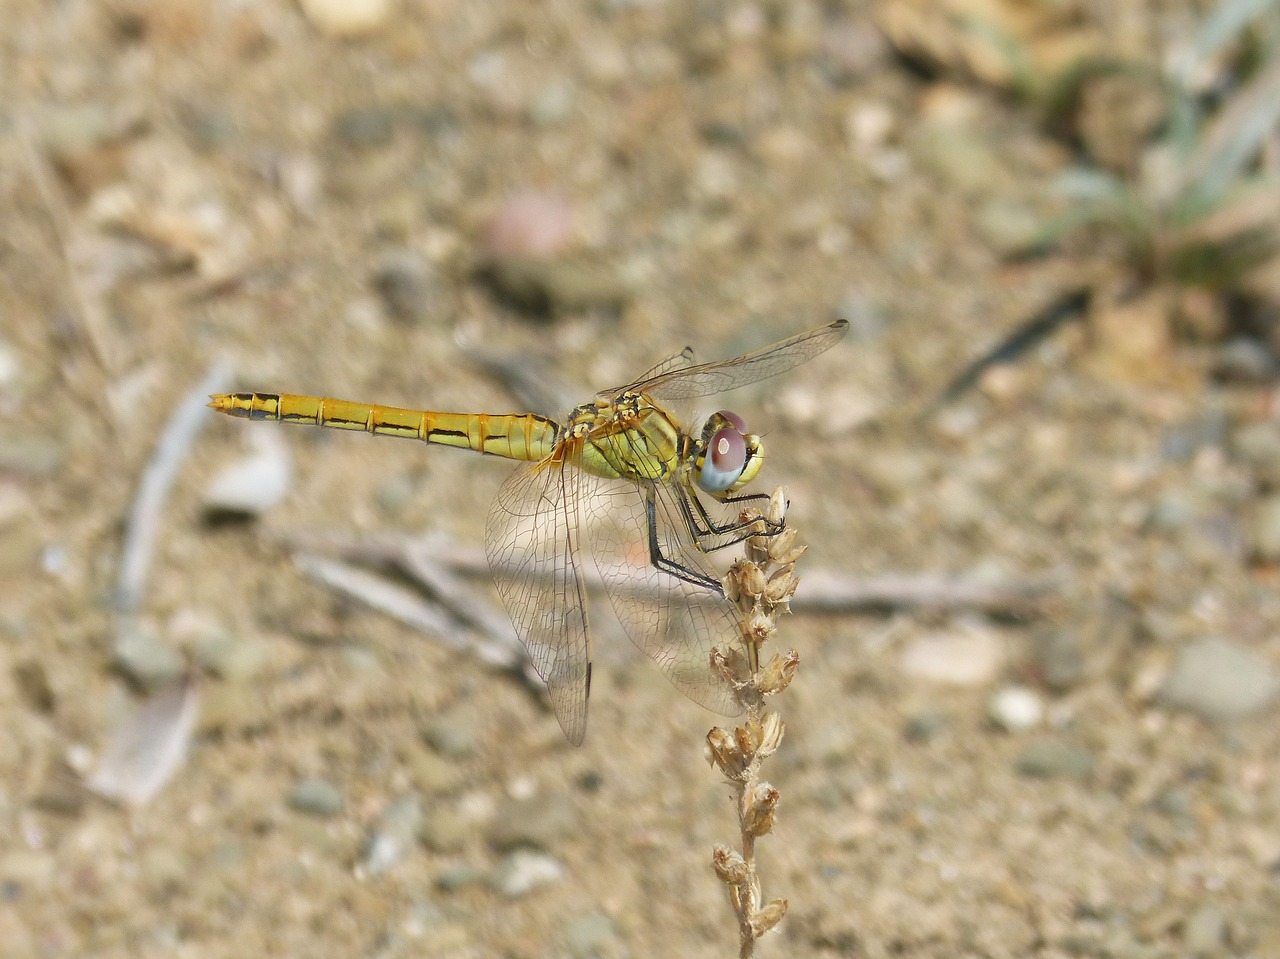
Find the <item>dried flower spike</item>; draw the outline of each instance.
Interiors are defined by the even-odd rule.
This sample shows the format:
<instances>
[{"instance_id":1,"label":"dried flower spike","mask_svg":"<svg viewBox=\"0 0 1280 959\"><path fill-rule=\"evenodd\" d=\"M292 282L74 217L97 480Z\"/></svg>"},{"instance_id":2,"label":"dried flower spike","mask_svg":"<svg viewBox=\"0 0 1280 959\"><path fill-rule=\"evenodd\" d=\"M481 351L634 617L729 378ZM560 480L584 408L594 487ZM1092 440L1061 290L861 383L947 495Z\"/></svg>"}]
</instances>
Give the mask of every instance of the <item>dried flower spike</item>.
<instances>
[{"instance_id":1,"label":"dried flower spike","mask_svg":"<svg viewBox=\"0 0 1280 959\"><path fill-rule=\"evenodd\" d=\"M734 563L725 579L725 592L739 611L740 649L716 649L712 655L712 667L729 681L748 717L732 731L714 727L707 736L707 758L734 784L741 840L741 853L720 845L713 850L713 864L717 877L726 884L731 904L739 922L739 957L752 956L755 940L776 927L787 911L787 901L779 898L763 905L754 852L756 840L772 831L780 798L779 790L760 778L760 764L777 750L783 738L784 724L777 711L763 712L764 696L782 692L793 680L800 660L795 650L773 655L762 668L759 648L777 632L776 615L787 611L799 581L793 565L805 551L794 528L783 526L787 505L785 493L780 489L773 493L766 513L743 511L742 522L755 523L754 534L745 541L745 558Z\"/></svg>"}]
</instances>

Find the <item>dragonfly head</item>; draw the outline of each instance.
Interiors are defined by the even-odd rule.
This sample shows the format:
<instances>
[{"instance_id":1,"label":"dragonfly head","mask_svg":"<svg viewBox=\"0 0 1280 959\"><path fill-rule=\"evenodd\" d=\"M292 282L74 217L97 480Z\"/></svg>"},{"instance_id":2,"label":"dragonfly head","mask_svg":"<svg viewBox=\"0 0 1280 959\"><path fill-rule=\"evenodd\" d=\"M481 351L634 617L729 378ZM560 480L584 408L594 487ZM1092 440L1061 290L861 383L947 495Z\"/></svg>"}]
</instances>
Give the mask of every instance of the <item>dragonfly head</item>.
<instances>
[{"instance_id":1,"label":"dragonfly head","mask_svg":"<svg viewBox=\"0 0 1280 959\"><path fill-rule=\"evenodd\" d=\"M705 492L718 498L723 498L735 492L755 478L763 463L763 445L759 436L749 433L743 420L733 412L722 410L709 417L702 430L695 463L695 478L698 486Z\"/></svg>"}]
</instances>

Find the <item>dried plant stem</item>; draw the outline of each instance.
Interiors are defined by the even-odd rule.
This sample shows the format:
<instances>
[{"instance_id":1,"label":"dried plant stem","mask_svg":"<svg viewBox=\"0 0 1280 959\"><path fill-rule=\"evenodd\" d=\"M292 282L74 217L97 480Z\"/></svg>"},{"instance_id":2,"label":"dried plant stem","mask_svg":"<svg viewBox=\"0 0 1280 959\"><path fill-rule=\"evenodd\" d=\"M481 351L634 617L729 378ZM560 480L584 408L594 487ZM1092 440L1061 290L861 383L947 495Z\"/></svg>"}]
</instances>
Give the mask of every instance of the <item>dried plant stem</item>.
<instances>
[{"instance_id":1,"label":"dried plant stem","mask_svg":"<svg viewBox=\"0 0 1280 959\"><path fill-rule=\"evenodd\" d=\"M760 520L761 534L747 538L745 558L734 563L725 579L726 595L740 611L740 647L713 651L713 665L731 683L746 714L745 722L731 731L716 726L707 735L707 755L733 785L740 830L740 851L718 844L713 850L713 868L726 887L739 925L739 957L752 957L755 941L777 926L788 909L785 898L763 903L755 856L755 841L771 830L780 792L760 777L761 763L778 748L785 730L779 712L765 712L764 699L788 687L800 662L795 650L773 655L762 667L761 648L776 632L776 615L787 611L799 580L793 566L806 547L796 545L796 531L791 526L781 530L786 508L785 490L774 491L767 513L743 516Z\"/></svg>"}]
</instances>

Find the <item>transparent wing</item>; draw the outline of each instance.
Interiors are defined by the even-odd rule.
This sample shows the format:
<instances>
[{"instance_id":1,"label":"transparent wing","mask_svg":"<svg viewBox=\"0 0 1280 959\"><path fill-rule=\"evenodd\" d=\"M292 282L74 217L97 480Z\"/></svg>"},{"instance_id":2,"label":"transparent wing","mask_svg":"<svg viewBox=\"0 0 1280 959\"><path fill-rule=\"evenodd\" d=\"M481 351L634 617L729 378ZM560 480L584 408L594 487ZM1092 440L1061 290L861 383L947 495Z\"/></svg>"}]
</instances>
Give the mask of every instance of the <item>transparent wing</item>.
<instances>
[{"instance_id":1,"label":"transparent wing","mask_svg":"<svg viewBox=\"0 0 1280 959\"><path fill-rule=\"evenodd\" d=\"M579 499L574 484L587 474L561 464L545 463L518 470L504 482L486 519L486 551L497 589L539 676L546 682L553 711L569 742L579 746L585 737L591 667L586 593L578 545Z\"/></svg>"},{"instance_id":2,"label":"transparent wing","mask_svg":"<svg viewBox=\"0 0 1280 959\"><path fill-rule=\"evenodd\" d=\"M635 389L638 385L667 374L692 367L694 360L694 352L692 346L686 346L683 350L661 361L643 374L637 379L625 385L608 389L597 393L597 397L606 398L616 396L624 392Z\"/></svg>"},{"instance_id":3,"label":"transparent wing","mask_svg":"<svg viewBox=\"0 0 1280 959\"><path fill-rule=\"evenodd\" d=\"M711 395L730 390L782 373L809 360L833 346L847 333L847 320L840 320L830 325L800 334L736 358L667 370L604 395L616 395L625 388L646 394L655 399L680 399Z\"/></svg>"},{"instance_id":4,"label":"transparent wing","mask_svg":"<svg viewBox=\"0 0 1280 959\"><path fill-rule=\"evenodd\" d=\"M630 640L658 665L670 681L693 701L724 715L735 715L741 711L728 685L710 666L712 647L737 641L737 614L720 591L692 584L669 572L655 567L650 560L645 488L627 481L592 479L592 495L583 499L584 532L613 608ZM653 488L657 540L663 556L697 575L717 582L720 576L693 542L680 513L674 488L660 483Z\"/></svg>"}]
</instances>

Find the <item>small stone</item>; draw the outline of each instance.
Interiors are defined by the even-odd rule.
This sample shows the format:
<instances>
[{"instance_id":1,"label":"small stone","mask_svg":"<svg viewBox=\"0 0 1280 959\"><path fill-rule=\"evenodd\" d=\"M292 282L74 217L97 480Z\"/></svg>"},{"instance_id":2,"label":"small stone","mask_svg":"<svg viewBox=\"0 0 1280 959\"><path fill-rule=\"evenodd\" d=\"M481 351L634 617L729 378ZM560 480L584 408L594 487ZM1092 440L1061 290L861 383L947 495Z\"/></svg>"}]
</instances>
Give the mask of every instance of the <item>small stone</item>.
<instances>
[{"instance_id":1,"label":"small stone","mask_svg":"<svg viewBox=\"0 0 1280 959\"><path fill-rule=\"evenodd\" d=\"M1184 946L1188 955L1194 957L1208 957L1221 955L1226 938L1227 923L1222 911L1212 904L1204 904L1187 921L1183 930Z\"/></svg>"},{"instance_id":2,"label":"small stone","mask_svg":"<svg viewBox=\"0 0 1280 959\"><path fill-rule=\"evenodd\" d=\"M376 106L351 109L338 116L333 125L333 134L343 145L360 150L383 146L390 142L394 134L396 125L396 116L389 110Z\"/></svg>"},{"instance_id":3,"label":"small stone","mask_svg":"<svg viewBox=\"0 0 1280 959\"><path fill-rule=\"evenodd\" d=\"M547 855L526 850L516 850L501 861L496 868L491 878L491 886L508 898L520 897L541 886L562 880L565 872L559 861Z\"/></svg>"},{"instance_id":4,"label":"small stone","mask_svg":"<svg viewBox=\"0 0 1280 959\"><path fill-rule=\"evenodd\" d=\"M1218 347L1212 362L1212 371L1217 378L1230 383L1255 384L1270 383L1277 371L1277 359L1263 343L1253 337L1235 337Z\"/></svg>"},{"instance_id":5,"label":"small stone","mask_svg":"<svg viewBox=\"0 0 1280 959\"><path fill-rule=\"evenodd\" d=\"M399 248L388 252L383 255L374 273L373 282L390 313L398 320L408 323L422 322L438 313L437 281L431 264L419 253L411 249Z\"/></svg>"},{"instance_id":6,"label":"small stone","mask_svg":"<svg viewBox=\"0 0 1280 959\"><path fill-rule=\"evenodd\" d=\"M333 37L350 38L370 33L381 27L389 20L393 6L392 0L298 0L304 15L321 32Z\"/></svg>"},{"instance_id":7,"label":"small stone","mask_svg":"<svg viewBox=\"0 0 1280 959\"><path fill-rule=\"evenodd\" d=\"M259 672L265 660L265 653L261 644L233 634L214 618L198 610L185 608L176 612L168 621L166 633L176 645L193 649L197 662L215 676L225 680L240 681L249 680Z\"/></svg>"},{"instance_id":8,"label":"small stone","mask_svg":"<svg viewBox=\"0 0 1280 959\"><path fill-rule=\"evenodd\" d=\"M461 864L444 870L436 876L435 883L437 888L449 892L485 882L488 877L483 870L473 864Z\"/></svg>"},{"instance_id":9,"label":"small stone","mask_svg":"<svg viewBox=\"0 0 1280 959\"><path fill-rule=\"evenodd\" d=\"M421 830L425 814L423 802L415 793L399 798L386 809L372 829L366 845L362 864L365 872L370 876L380 875L398 864L413 847Z\"/></svg>"},{"instance_id":10,"label":"small stone","mask_svg":"<svg viewBox=\"0 0 1280 959\"><path fill-rule=\"evenodd\" d=\"M298 782L289 793L287 801L290 807L298 811L324 818L328 818L340 814L344 807L343 795L337 786L324 778L312 777Z\"/></svg>"},{"instance_id":11,"label":"small stone","mask_svg":"<svg viewBox=\"0 0 1280 959\"><path fill-rule=\"evenodd\" d=\"M497 814L487 830L487 838L490 845L501 852L521 847L544 850L555 848L566 838L579 832L580 821L575 808L562 796L536 797L507 803Z\"/></svg>"},{"instance_id":12,"label":"small stone","mask_svg":"<svg viewBox=\"0 0 1280 959\"><path fill-rule=\"evenodd\" d=\"M1082 779L1090 774L1094 763L1092 755L1081 747L1055 740L1040 740L1027 746L1014 762L1017 773L1030 778L1067 778Z\"/></svg>"},{"instance_id":13,"label":"small stone","mask_svg":"<svg viewBox=\"0 0 1280 959\"><path fill-rule=\"evenodd\" d=\"M289 490L292 476L291 459L283 441L271 430L247 431L256 452L234 461L217 474L205 489L204 502L206 510L213 514L226 514L242 516L256 516L266 511L280 501Z\"/></svg>"},{"instance_id":14,"label":"small stone","mask_svg":"<svg viewBox=\"0 0 1280 959\"><path fill-rule=\"evenodd\" d=\"M1051 690L1063 691L1077 685L1085 674L1085 661L1076 633L1068 629L1051 629L1037 635L1033 648L1033 657L1039 676Z\"/></svg>"},{"instance_id":15,"label":"small stone","mask_svg":"<svg viewBox=\"0 0 1280 959\"><path fill-rule=\"evenodd\" d=\"M43 663L36 659L24 659L13 666L13 677L15 685L28 707L40 713L52 713L56 705L56 699Z\"/></svg>"},{"instance_id":16,"label":"small stone","mask_svg":"<svg viewBox=\"0 0 1280 959\"><path fill-rule=\"evenodd\" d=\"M417 483L409 475L398 473L387 477L376 488L374 495L379 508L389 516L394 517L400 514L415 498L419 491Z\"/></svg>"},{"instance_id":17,"label":"small stone","mask_svg":"<svg viewBox=\"0 0 1280 959\"><path fill-rule=\"evenodd\" d=\"M1280 427L1269 421L1258 421L1243 427L1234 434L1231 441L1231 450L1235 457L1249 466L1257 475L1259 479L1272 485L1280 485Z\"/></svg>"},{"instance_id":18,"label":"small stone","mask_svg":"<svg viewBox=\"0 0 1280 959\"><path fill-rule=\"evenodd\" d=\"M529 191L516 194L506 199L489 223L484 242L487 255L498 258L549 260L564 253L574 236L575 213L571 202L561 194L545 191Z\"/></svg>"},{"instance_id":19,"label":"small stone","mask_svg":"<svg viewBox=\"0 0 1280 959\"><path fill-rule=\"evenodd\" d=\"M946 729L950 718L942 711L930 709L911 716L907 721L904 728L904 736L910 742L922 743L930 741Z\"/></svg>"},{"instance_id":20,"label":"small stone","mask_svg":"<svg viewBox=\"0 0 1280 959\"><path fill-rule=\"evenodd\" d=\"M59 470L65 458L65 450L62 443L50 436L24 435L0 435L0 472L6 472L32 479L48 478Z\"/></svg>"},{"instance_id":21,"label":"small stone","mask_svg":"<svg viewBox=\"0 0 1280 959\"><path fill-rule=\"evenodd\" d=\"M1254 509L1251 524L1248 529L1249 552L1254 559L1266 563L1280 562L1280 494L1272 494L1259 500Z\"/></svg>"},{"instance_id":22,"label":"small stone","mask_svg":"<svg viewBox=\"0 0 1280 959\"><path fill-rule=\"evenodd\" d=\"M1163 533L1176 533L1186 528L1196 519L1199 512L1196 501L1186 491L1175 489L1161 493L1151 507L1145 523L1146 528L1154 532Z\"/></svg>"},{"instance_id":23,"label":"small stone","mask_svg":"<svg viewBox=\"0 0 1280 959\"><path fill-rule=\"evenodd\" d=\"M143 625L136 624L124 631L118 638L114 650L113 665L128 681L141 691L153 692L178 681L185 671L185 662L177 650L161 641L152 630Z\"/></svg>"},{"instance_id":24,"label":"small stone","mask_svg":"<svg viewBox=\"0 0 1280 959\"><path fill-rule=\"evenodd\" d=\"M1265 658L1228 640L1217 637L1206 637L1193 642L1182 650L1158 692L1158 698L1164 705L1189 711L1209 721L1228 722L1260 712L1272 702L1280 688L1275 670Z\"/></svg>"},{"instance_id":25,"label":"small stone","mask_svg":"<svg viewBox=\"0 0 1280 959\"><path fill-rule=\"evenodd\" d=\"M0 486L0 573L14 573L31 569L36 565L46 545L34 505L24 493L14 486Z\"/></svg>"},{"instance_id":26,"label":"small stone","mask_svg":"<svg viewBox=\"0 0 1280 959\"><path fill-rule=\"evenodd\" d=\"M463 850L475 834L474 826L456 811L442 808L426 816L419 834L420 839L427 848L438 853L455 853Z\"/></svg>"},{"instance_id":27,"label":"small stone","mask_svg":"<svg viewBox=\"0 0 1280 959\"><path fill-rule=\"evenodd\" d=\"M1034 210L1018 200L1001 194L988 199L978 210L975 226L979 234L993 252L1000 257L1010 257L1027 252L1037 241L1043 229L1042 219Z\"/></svg>"},{"instance_id":28,"label":"small stone","mask_svg":"<svg viewBox=\"0 0 1280 959\"><path fill-rule=\"evenodd\" d=\"M576 959L602 959L620 954L618 931L613 921L607 914L600 912L593 912L572 919L565 930L565 936L571 955Z\"/></svg>"},{"instance_id":29,"label":"small stone","mask_svg":"<svg viewBox=\"0 0 1280 959\"><path fill-rule=\"evenodd\" d=\"M1008 686L998 691L991 699L988 707L991 718L1008 732L1022 732L1038 726L1044 716L1044 703L1035 691L1025 686Z\"/></svg>"},{"instance_id":30,"label":"small stone","mask_svg":"<svg viewBox=\"0 0 1280 959\"><path fill-rule=\"evenodd\" d=\"M909 676L934 682L964 686L978 686L992 681L1003 662L1003 652L999 640L991 630L975 624L961 631L927 634L909 642L902 652L901 667Z\"/></svg>"},{"instance_id":31,"label":"small stone","mask_svg":"<svg viewBox=\"0 0 1280 959\"><path fill-rule=\"evenodd\" d=\"M466 759L473 755L477 746L474 728L471 722L459 716L451 715L443 715L431 719L424 724L421 731L424 740L438 753L451 759Z\"/></svg>"},{"instance_id":32,"label":"small stone","mask_svg":"<svg viewBox=\"0 0 1280 959\"><path fill-rule=\"evenodd\" d=\"M558 310L574 311L594 308L619 310L633 294L631 288L618 270L605 265L580 259L549 260L503 256L490 259L478 275L501 297L520 309L533 314L546 315Z\"/></svg>"}]
</instances>

